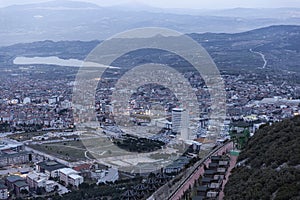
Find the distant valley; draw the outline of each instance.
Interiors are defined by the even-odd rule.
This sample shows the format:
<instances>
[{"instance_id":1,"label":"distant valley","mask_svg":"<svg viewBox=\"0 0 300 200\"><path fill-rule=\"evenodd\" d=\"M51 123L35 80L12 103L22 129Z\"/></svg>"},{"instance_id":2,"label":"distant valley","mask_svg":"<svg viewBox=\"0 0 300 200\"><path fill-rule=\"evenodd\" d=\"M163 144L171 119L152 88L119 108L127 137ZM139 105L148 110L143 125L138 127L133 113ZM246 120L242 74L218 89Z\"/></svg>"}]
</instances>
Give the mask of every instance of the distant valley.
<instances>
[{"instance_id":1,"label":"distant valley","mask_svg":"<svg viewBox=\"0 0 300 200\"><path fill-rule=\"evenodd\" d=\"M210 54L220 70L240 71L242 70L251 71L261 70L265 63L262 54L267 62L264 70L287 70L291 72L298 72L300 68L298 60L300 59L300 48L298 44L300 43L300 26L272 26L242 33L232 34L220 34L216 33L194 34L188 35L203 46ZM91 41L87 42L81 41L62 41L56 42L47 40L45 41L12 45L13 46L0 47L0 60L1 66L9 66L13 65L13 60L17 57L21 56L28 57L43 57L56 56L62 59L73 59L84 60L87 55L101 42L99 41ZM135 56L137 62L151 62L155 61L158 52L152 51L145 51ZM169 63L166 59L164 62Z\"/></svg>"}]
</instances>

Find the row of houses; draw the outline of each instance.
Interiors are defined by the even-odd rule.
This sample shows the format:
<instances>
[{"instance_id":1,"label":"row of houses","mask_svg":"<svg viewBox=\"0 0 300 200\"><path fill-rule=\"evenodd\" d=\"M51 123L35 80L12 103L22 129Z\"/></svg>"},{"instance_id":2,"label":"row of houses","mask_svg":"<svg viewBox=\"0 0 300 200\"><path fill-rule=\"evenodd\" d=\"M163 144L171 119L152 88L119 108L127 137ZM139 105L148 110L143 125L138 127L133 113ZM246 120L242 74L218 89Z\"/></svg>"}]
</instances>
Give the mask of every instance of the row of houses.
<instances>
[{"instance_id":1,"label":"row of houses","mask_svg":"<svg viewBox=\"0 0 300 200\"><path fill-rule=\"evenodd\" d=\"M224 179L230 164L230 157L226 155L220 155L216 156L211 156L211 161L208 166L205 170L203 176L201 180L200 186L197 187L197 195L193 197L193 200L216 200L219 198L219 194L222 188L223 182Z\"/></svg>"}]
</instances>

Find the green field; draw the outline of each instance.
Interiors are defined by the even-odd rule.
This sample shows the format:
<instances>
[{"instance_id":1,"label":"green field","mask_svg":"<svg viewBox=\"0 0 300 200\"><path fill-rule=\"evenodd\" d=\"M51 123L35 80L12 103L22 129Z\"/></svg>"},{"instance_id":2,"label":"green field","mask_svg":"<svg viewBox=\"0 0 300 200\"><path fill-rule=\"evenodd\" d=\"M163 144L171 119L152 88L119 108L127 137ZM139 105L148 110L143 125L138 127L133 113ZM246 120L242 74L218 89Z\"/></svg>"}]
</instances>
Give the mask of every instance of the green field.
<instances>
[{"instance_id":1,"label":"green field","mask_svg":"<svg viewBox=\"0 0 300 200\"><path fill-rule=\"evenodd\" d=\"M118 147L112 143L109 139L105 138L97 138L95 139L89 139L66 141L59 142L46 144L34 145L30 145L31 148L38 150L65 160L72 161L77 161L89 159L89 158L94 159L94 157L98 158L102 158L116 156L131 154L123 150Z\"/></svg>"},{"instance_id":2,"label":"green field","mask_svg":"<svg viewBox=\"0 0 300 200\"><path fill-rule=\"evenodd\" d=\"M66 142L60 142L48 144L34 145L30 145L31 148L41 151L46 153L60 158L66 160L71 161L75 161L86 160L85 155L86 150L84 146L81 141L68 141ZM89 153L88 156L90 156Z\"/></svg>"}]
</instances>

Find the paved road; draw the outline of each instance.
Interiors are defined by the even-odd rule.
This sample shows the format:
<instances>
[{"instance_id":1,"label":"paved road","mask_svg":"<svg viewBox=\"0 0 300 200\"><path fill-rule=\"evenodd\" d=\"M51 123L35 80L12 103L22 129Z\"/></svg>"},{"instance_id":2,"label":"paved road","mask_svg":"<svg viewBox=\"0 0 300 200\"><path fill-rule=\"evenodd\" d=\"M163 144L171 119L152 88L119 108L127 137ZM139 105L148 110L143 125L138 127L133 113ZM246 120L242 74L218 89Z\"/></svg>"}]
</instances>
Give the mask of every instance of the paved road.
<instances>
[{"instance_id":1,"label":"paved road","mask_svg":"<svg viewBox=\"0 0 300 200\"><path fill-rule=\"evenodd\" d=\"M267 65L267 61L264 54L260 52L254 51L251 49L250 48L250 52L258 54L261 56L264 62L264 65L262 66L263 70Z\"/></svg>"}]
</instances>

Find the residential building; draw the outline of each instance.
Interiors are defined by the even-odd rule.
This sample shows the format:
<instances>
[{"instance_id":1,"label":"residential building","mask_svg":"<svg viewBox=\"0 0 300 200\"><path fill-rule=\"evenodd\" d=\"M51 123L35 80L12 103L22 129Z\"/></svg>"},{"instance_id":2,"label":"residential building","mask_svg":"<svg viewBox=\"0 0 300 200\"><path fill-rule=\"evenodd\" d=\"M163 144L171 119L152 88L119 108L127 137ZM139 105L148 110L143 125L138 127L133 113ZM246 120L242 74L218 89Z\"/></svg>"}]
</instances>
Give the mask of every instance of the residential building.
<instances>
[{"instance_id":1,"label":"residential building","mask_svg":"<svg viewBox=\"0 0 300 200\"><path fill-rule=\"evenodd\" d=\"M70 168L64 168L59 170L59 177L60 181L64 182L66 186L70 185L78 187L82 182L83 184L83 177L77 174L79 173L75 170Z\"/></svg>"},{"instance_id":2,"label":"residential building","mask_svg":"<svg viewBox=\"0 0 300 200\"><path fill-rule=\"evenodd\" d=\"M16 175L11 175L7 177L6 176L5 183L8 187L10 190L14 190L15 188L14 183L19 182L17 181L21 181L25 180L21 177Z\"/></svg>"},{"instance_id":3,"label":"residential building","mask_svg":"<svg viewBox=\"0 0 300 200\"><path fill-rule=\"evenodd\" d=\"M14 183L14 186L15 190L14 190L17 197L19 197L23 195L22 192L22 190L24 190L28 192L29 192L29 186L24 180L22 181L16 181L18 182Z\"/></svg>"},{"instance_id":4,"label":"residential building","mask_svg":"<svg viewBox=\"0 0 300 200\"><path fill-rule=\"evenodd\" d=\"M31 161L31 153L26 151L22 151L18 152L9 150L5 151L0 152L0 166L5 166L19 164L27 163Z\"/></svg>"},{"instance_id":5,"label":"residential building","mask_svg":"<svg viewBox=\"0 0 300 200\"><path fill-rule=\"evenodd\" d=\"M0 141L0 149L1 153L3 151L10 150L18 152L24 150L24 144L7 138L1 138Z\"/></svg>"},{"instance_id":6,"label":"residential building","mask_svg":"<svg viewBox=\"0 0 300 200\"><path fill-rule=\"evenodd\" d=\"M27 175L26 180L27 184L28 182L29 188L32 188L36 190L39 187L44 187L42 188L46 187L46 181L47 181L49 176L43 173L34 172L31 172Z\"/></svg>"},{"instance_id":7,"label":"residential building","mask_svg":"<svg viewBox=\"0 0 300 200\"><path fill-rule=\"evenodd\" d=\"M20 197L22 194L21 190L25 190L29 191L29 186L22 177L16 175L13 175L6 177L5 182L8 187L9 191L13 191L16 195L18 197Z\"/></svg>"},{"instance_id":8,"label":"residential building","mask_svg":"<svg viewBox=\"0 0 300 200\"><path fill-rule=\"evenodd\" d=\"M83 177L77 174L70 174L68 177L68 185L76 186L77 187L82 183L83 183L84 180Z\"/></svg>"},{"instance_id":9,"label":"residential building","mask_svg":"<svg viewBox=\"0 0 300 200\"><path fill-rule=\"evenodd\" d=\"M2 182L0 182L0 200L4 200L8 199L9 195L8 187Z\"/></svg>"},{"instance_id":10,"label":"residential building","mask_svg":"<svg viewBox=\"0 0 300 200\"><path fill-rule=\"evenodd\" d=\"M48 176L54 178L59 177L59 169L66 168L67 166L56 161L44 161L37 164L37 171L40 172L47 174Z\"/></svg>"}]
</instances>

